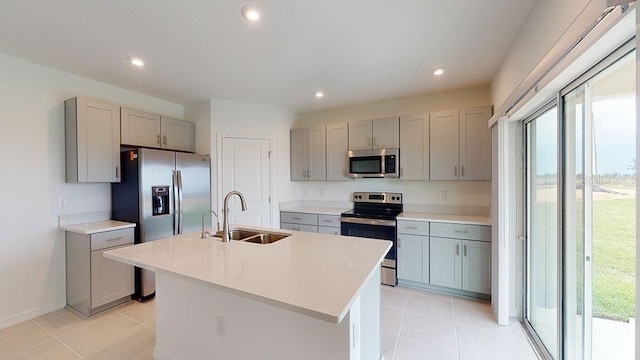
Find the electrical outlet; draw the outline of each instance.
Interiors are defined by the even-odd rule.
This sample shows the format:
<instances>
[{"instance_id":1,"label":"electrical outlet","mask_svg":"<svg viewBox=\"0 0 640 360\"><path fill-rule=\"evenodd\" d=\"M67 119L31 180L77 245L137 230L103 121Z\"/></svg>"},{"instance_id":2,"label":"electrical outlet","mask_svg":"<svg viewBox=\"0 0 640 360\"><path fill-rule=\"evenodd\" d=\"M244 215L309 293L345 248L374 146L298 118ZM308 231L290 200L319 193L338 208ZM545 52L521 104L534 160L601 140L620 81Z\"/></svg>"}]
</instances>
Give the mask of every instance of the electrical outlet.
<instances>
[{"instance_id":1,"label":"electrical outlet","mask_svg":"<svg viewBox=\"0 0 640 360\"><path fill-rule=\"evenodd\" d=\"M66 196L59 196L57 199L57 204L58 208L67 208L68 204L68 197Z\"/></svg>"},{"instance_id":2,"label":"electrical outlet","mask_svg":"<svg viewBox=\"0 0 640 360\"><path fill-rule=\"evenodd\" d=\"M442 200L445 201L449 201L449 191L442 191Z\"/></svg>"},{"instance_id":3,"label":"electrical outlet","mask_svg":"<svg viewBox=\"0 0 640 360\"><path fill-rule=\"evenodd\" d=\"M221 337L226 337L226 318L222 316L217 316L216 319L216 323L217 335Z\"/></svg>"}]
</instances>

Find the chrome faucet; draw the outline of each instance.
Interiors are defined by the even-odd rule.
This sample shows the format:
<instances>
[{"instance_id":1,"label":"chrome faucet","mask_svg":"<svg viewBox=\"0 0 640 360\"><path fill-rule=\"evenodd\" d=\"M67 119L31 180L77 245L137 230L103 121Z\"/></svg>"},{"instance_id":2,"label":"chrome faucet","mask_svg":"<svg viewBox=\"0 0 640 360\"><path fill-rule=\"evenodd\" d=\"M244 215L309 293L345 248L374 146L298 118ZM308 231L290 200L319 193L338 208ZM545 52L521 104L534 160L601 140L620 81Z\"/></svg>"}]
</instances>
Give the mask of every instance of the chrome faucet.
<instances>
[{"instance_id":1,"label":"chrome faucet","mask_svg":"<svg viewBox=\"0 0 640 360\"><path fill-rule=\"evenodd\" d=\"M228 202L231 196L238 195L240 199L241 203L241 207L242 211L246 211L247 209L246 203L243 195L238 191L234 190L231 191L225 196L223 206L223 231L222 229L223 234L222 241L225 242L229 242L230 238L228 219Z\"/></svg>"},{"instance_id":2,"label":"chrome faucet","mask_svg":"<svg viewBox=\"0 0 640 360\"><path fill-rule=\"evenodd\" d=\"M212 213L216 216L216 220L217 230L219 233L220 229L219 220L218 216L215 211L211 210L207 211L205 211L202 215L201 221L202 229L201 238L203 239L207 237L211 237L214 236L214 235L205 230L204 222L205 218L205 215Z\"/></svg>"}]
</instances>

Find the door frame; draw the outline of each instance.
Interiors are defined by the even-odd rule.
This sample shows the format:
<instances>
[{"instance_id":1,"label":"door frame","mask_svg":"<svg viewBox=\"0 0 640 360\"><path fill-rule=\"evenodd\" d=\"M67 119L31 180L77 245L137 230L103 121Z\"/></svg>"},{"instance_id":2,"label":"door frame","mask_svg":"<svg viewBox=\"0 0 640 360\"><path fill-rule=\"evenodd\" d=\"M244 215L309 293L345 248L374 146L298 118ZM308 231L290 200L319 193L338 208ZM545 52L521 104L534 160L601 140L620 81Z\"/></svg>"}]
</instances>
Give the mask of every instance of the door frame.
<instances>
[{"instance_id":1,"label":"door frame","mask_svg":"<svg viewBox=\"0 0 640 360\"><path fill-rule=\"evenodd\" d=\"M215 156L212 156L212 161L216 162L211 167L216 169L215 184L215 190L212 183L212 197L212 204L216 204L217 211L216 212L221 217L219 221L222 221L221 207L225 194L222 194L222 190L221 186L222 180L222 159L221 159L223 139L228 138L254 140L267 140L269 143L269 190L270 205L269 206L270 212L269 216L272 228L277 223L275 216L276 212L274 208L275 200L273 194L274 179L273 148L274 139L272 135L247 133L223 132L216 132L216 152Z\"/></svg>"}]
</instances>

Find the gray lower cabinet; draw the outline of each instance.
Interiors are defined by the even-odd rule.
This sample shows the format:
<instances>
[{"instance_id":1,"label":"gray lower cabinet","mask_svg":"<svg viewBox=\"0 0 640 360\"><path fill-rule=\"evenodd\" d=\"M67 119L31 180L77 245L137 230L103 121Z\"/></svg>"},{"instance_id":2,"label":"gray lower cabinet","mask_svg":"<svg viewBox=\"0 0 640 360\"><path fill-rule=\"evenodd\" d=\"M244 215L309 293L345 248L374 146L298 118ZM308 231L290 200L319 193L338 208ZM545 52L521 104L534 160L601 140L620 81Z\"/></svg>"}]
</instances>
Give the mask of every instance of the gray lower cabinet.
<instances>
[{"instance_id":1,"label":"gray lower cabinet","mask_svg":"<svg viewBox=\"0 0 640 360\"><path fill-rule=\"evenodd\" d=\"M134 244L134 228L128 228L85 235L71 232L66 232L66 268L67 280L66 284L67 306L85 316L90 316L129 300L134 291L134 267L126 264L108 259L103 257L103 252Z\"/></svg>"},{"instance_id":2,"label":"gray lower cabinet","mask_svg":"<svg viewBox=\"0 0 640 360\"><path fill-rule=\"evenodd\" d=\"M305 213L289 212L284 212L284 211L280 213L280 227L281 229L297 231L309 232L318 233L318 215L316 214Z\"/></svg>"},{"instance_id":3,"label":"gray lower cabinet","mask_svg":"<svg viewBox=\"0 0 640 360\"><path fill-rule=\"evenodd\" d=\"M398 220L397 229L397 265L398 273L397 275L399 280L408 280L428 284L430 276L429 271L429 253L430 249L429 244L429 222Z\"/></svg>"},{"instance_id":4,"label":"gray lower cabinet","mask_svg":"<svg viewBox=\"0 0 640 360\"><path fill-rule=\"evenodd\" d=\"M491 245L490 238L491 230L489 226L455 224L431 223L430 228L430 284L484 294L491 294Z\"/></svg>"},{"instance_id":5,"label":"gray lower cabinet","mask_svg":"<svg viewBox=\"0 0 640 360\"><path fill-rule=\"evenodd\" d=\"M328 215L318 214L318 233L334 235L341 235L341 224L339 215Z\"/></svg>"}]
</instances>

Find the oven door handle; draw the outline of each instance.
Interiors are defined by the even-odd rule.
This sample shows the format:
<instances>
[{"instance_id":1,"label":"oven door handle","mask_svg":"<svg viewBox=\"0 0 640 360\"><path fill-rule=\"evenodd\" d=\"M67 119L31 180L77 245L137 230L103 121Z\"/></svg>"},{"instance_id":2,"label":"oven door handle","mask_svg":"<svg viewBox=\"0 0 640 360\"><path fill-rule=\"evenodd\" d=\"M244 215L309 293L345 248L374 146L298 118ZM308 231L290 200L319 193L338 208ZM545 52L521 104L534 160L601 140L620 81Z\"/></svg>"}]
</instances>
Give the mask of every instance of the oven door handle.
<instances>
[{"instance_id":1,"label":"oven door handle","mask_svg":"<svg viewBox=\"0 0 640 360\"><path fill-rule=\"evenodd\" d=\"M359 224L371 225L386 226L396 227L396 221L394 220L388 220L374 219L362 218L346 217L342 217L340 218L341 222Z\"/></svg>"}]
</instances>

